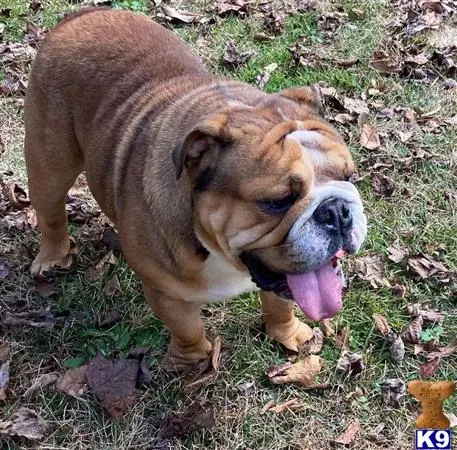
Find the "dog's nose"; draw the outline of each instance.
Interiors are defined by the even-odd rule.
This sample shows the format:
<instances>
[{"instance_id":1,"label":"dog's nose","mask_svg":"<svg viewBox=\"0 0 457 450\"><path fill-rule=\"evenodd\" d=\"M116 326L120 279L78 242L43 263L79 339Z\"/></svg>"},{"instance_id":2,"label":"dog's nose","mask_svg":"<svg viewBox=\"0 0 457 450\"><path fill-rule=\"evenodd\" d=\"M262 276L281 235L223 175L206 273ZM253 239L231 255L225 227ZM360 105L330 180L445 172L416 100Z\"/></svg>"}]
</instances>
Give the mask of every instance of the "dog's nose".
<instances>
[{"instance_id":1,"label":"dog's nose","mask_svg":"<svg viewBox=\"0 0 457 450\"><path fill-rule=\"evenodd\" d=\"M351 212L348 206L344 200L332 198L321 203L314 213L313 216L316 221L326 227L330 231L345 233L351 229L353 220Z\"/></svg>"}]
</instances>

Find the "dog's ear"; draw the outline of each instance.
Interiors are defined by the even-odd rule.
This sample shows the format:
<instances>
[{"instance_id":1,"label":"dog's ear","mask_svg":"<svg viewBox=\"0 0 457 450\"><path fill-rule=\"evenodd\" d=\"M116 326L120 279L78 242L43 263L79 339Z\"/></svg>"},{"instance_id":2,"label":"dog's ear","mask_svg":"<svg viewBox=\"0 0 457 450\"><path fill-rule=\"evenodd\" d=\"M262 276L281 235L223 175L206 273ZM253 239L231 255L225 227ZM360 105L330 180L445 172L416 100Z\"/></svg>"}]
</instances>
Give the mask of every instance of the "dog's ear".
<instances>
[{"instance_id":1,"label":"dog's ear","mask_svg":"<svg viewBox=\"0 0 457 450\"><path fill-rule=\"evenodd\" d=\"M216 160L221 148L231 142L230 136L228 130L228 117L222 114L218 114L206 120L199 124L187 134L183 140L176 146L173 152L173 159L176 169L176 176L178 180L181 177L184 167L188 168L191 178L195 180L201 172L210 167L212 163Z\"/></svg>"},{"instance_id":2,"label":"dog's ear","mask_svg":"<svg viewBox=\"0 0 457 450\"><path fill-rule=\"evenodd\" d=\"M306 106L311 109L314 113L322 114L323 108L319 90L317 86L308 86L306 87L295 87L286 89L279 92L279 96L280 95L289 99L297 103L302 106Z\"/></svg>"}]
</instances>

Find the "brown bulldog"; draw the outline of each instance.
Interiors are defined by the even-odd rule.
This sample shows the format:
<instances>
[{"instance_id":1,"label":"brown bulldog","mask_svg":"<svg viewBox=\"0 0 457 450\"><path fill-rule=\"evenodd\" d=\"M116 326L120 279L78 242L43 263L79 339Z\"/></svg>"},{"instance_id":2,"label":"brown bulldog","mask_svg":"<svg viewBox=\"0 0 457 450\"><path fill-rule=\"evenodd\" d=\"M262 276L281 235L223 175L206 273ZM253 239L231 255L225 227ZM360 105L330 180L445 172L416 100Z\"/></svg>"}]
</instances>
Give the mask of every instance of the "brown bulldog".
<instances>
[{"instance_id":1,"label":"brown bulldog","mask_svg":"<svg viewBox=\"0 0 457 450\"><path fill-rule=\"evenodd\" d=\"M174 364L190 364L206 357L211 350L200 314L201 304L220 301L258 288L269 337L296 351L312 337L310 328L293 316L295 303L312 321L330 317L342 309L342 282L337 261L343 252L356 253L366 235L366 221L358 191L349 181L355 168L349 152L338 133L319 116L320 100L315 88L290 88L272 96L242 82L211 75L179 38L148 18L128 12L95 8L83 10L67 17L44 39L33 66L25 103L25 151L31 196L42 235L41 250L32 265L32 274L39 274L55 266L67 266L70 246L65 206L66 193L83 170L96 201L117 227L124 256L142 280L147 301L172 334L167 360Z\"/></svg>"}]
</instances>

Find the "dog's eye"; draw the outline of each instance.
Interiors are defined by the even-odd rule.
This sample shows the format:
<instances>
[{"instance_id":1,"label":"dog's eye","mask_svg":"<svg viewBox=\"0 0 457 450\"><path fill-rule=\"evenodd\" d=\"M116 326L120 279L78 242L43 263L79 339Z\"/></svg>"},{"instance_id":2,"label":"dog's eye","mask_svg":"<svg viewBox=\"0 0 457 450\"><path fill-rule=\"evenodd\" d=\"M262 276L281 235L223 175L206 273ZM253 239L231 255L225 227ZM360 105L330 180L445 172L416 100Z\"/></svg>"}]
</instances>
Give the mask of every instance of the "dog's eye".
<instances>
[{"instance_id":1,"label":"dog's eye","mask_svg":"<svg viewBox=\"0 0 457 450\"><path fill-rule=\"evenodd\" d=\"M280 199L276 200L266 200L259 203L262 210L267 213L274 214L281 214L287 212L294 204L298 197L297 193L290 193L290 194Z\"/></svg>"}]
</instances>

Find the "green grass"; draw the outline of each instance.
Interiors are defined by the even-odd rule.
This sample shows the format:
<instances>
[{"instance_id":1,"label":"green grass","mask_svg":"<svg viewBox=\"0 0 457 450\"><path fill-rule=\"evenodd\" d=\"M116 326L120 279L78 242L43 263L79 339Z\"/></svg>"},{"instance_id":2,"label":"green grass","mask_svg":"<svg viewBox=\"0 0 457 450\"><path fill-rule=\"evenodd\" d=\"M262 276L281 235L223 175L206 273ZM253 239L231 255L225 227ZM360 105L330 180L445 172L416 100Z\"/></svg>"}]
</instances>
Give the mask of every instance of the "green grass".
<instances>
[{"instance_id":1,"label":"green grass","mask_svg":"<svg viewBox=\"0 0 457 450\"><path fill-rule=\"evenodd\" d=\"M326 339L321 355L326 361L321 381L329 380L332 389L321 391L305 391L295 386L272 386L265 375L269 365L286 361L284 350L267 339L262 324L258 299L254 293L203 309L209 337L222 336L223 356L220 375L192 395L182 391L188 379L170 375L159 368L170 334L146 306L138 279L120 256L118 265L110 267L100 280L90 283L84 280L84 270L100 259L107 249L95 249L84 227L72 225L71 229L80 249L78 271L59 280L59 295L44 301L34 292L27 268L38 247L38 232L2 232L0 239L0 259L11 265L11 274L0 287L1 309L15 309L20 301L30 310L49 306L62 316L52 330L5 330L4 335L14 345L9 397L2 411L6 417L22 405L37 410L54 428L41 444L25 444L10 440L0 443L0 448L118 449L168 448L156 435L166 415L182 411L196 401L209 401L216 409L217 427L169 443L175 449L276 449L333 448L329 442L358 417L363 427L354 445L354 449L411 448L417 405L409 396L399 410L387 408L382 402L380 385L386 378L417 379L422 360L409 350L401 367L391 362L386 342L374 328L372 313L381 313L398 332L410 322L405 306L411 302L429 303L446 313L442 330L426 326L424 333L438 334L444 344L457 336L455 286L431 279L415 283L403 262L398 265L387 261L387 248L398 239L412 254L437 252L443 243L447 249L438 258L452 270L457 270L456 208L444 194L456 191L455 148L456 128L414 132L415 144L401 144L394 132L408 128L404 121L381 118L374 109L369 119L382 134L382 147L374 152L359 147L359 131L356 125L342 126L361 173L371 171L365 159L376 152L378 159L392 164L384 173L396 181L396 189L391 199L380 198L373 192L369 176L359 184L369 219L369 233L361 256L375 251L386 258L386 279L407 286L406 298L395 297L389 287L374 289L367 282L352 278L343 310L334 320L338 330L349 324L351 350L364 352L367 370L353 378L335 371L340 354L332 338ZM278 65L265 88L269 93L292 86L322 82L337 89L340 94L360 99L374 83L388 87L378 98L387 106L412 107L427 111L440 102L439 118L457 114L455 99L437 86L425 85L376 73L368 65L373 50L385 36L384 24L393 12L386 1L342 0L330 3L333 8L340 6L349 16L332 41L326 42L316 26L316 13L289 14L282 33L261 44L253 40L256 32L268 33L260 19L248 14L244 18L229 16L210 25L175 26L175 31L204 59L211 71L251 82L272 62ZM150 345L154 351L148 362L153 381L139 388L138 403L118 422L111 420L91 394L75 400L48 386L27 402L20 397L37 375L80 365L99 352L110 357L124 357L132 346ZM7 179L27 183L21 151L23 132L21 99L0 98L0 136L7 150L0 157L0 172ZM4 41L19 42L25 36L27 20L46 27L53 26L65 12L77 6L78 2L43 0L43 9L33 12L23 0L5 0L13 6L9 17L0 16L5 26ZM289 49L300 37L306 37L312 50L328 56L318 68L294 67ZM256 52L246 65L231 71L220 61L228 42L233 40L240 50ZM259 415L262 406L272 398L280 402L299 397L304 409L287 413ZM114 6L146 14L157 14L152 2L140 0L115 1ZM412 147L422 148L436 156L432 160L414 162L409 168L399 161ZM457 379L457 358L442 359L436 379ZM106 282L116 273L124 293L113 300L105 294ZM100 328L99 321L115 308L122 312L122 320L110 328ZM330 60L358 57L361 62L350 68L336 68ZM380 444L370 435L380 422L386 423ZM192 9L208 16L208 2L192 3ZM359 386L364 396L350 400L346 397ZM448 410L457 409L457 395L446 403ZM245 383L253 383L250 394L243 391ZM7 296L14 296L14 303L6 303ZM186 3L174 5L186 9ZM412 195L404 195L407 187Z\"/></svg>"}]
</instances>

